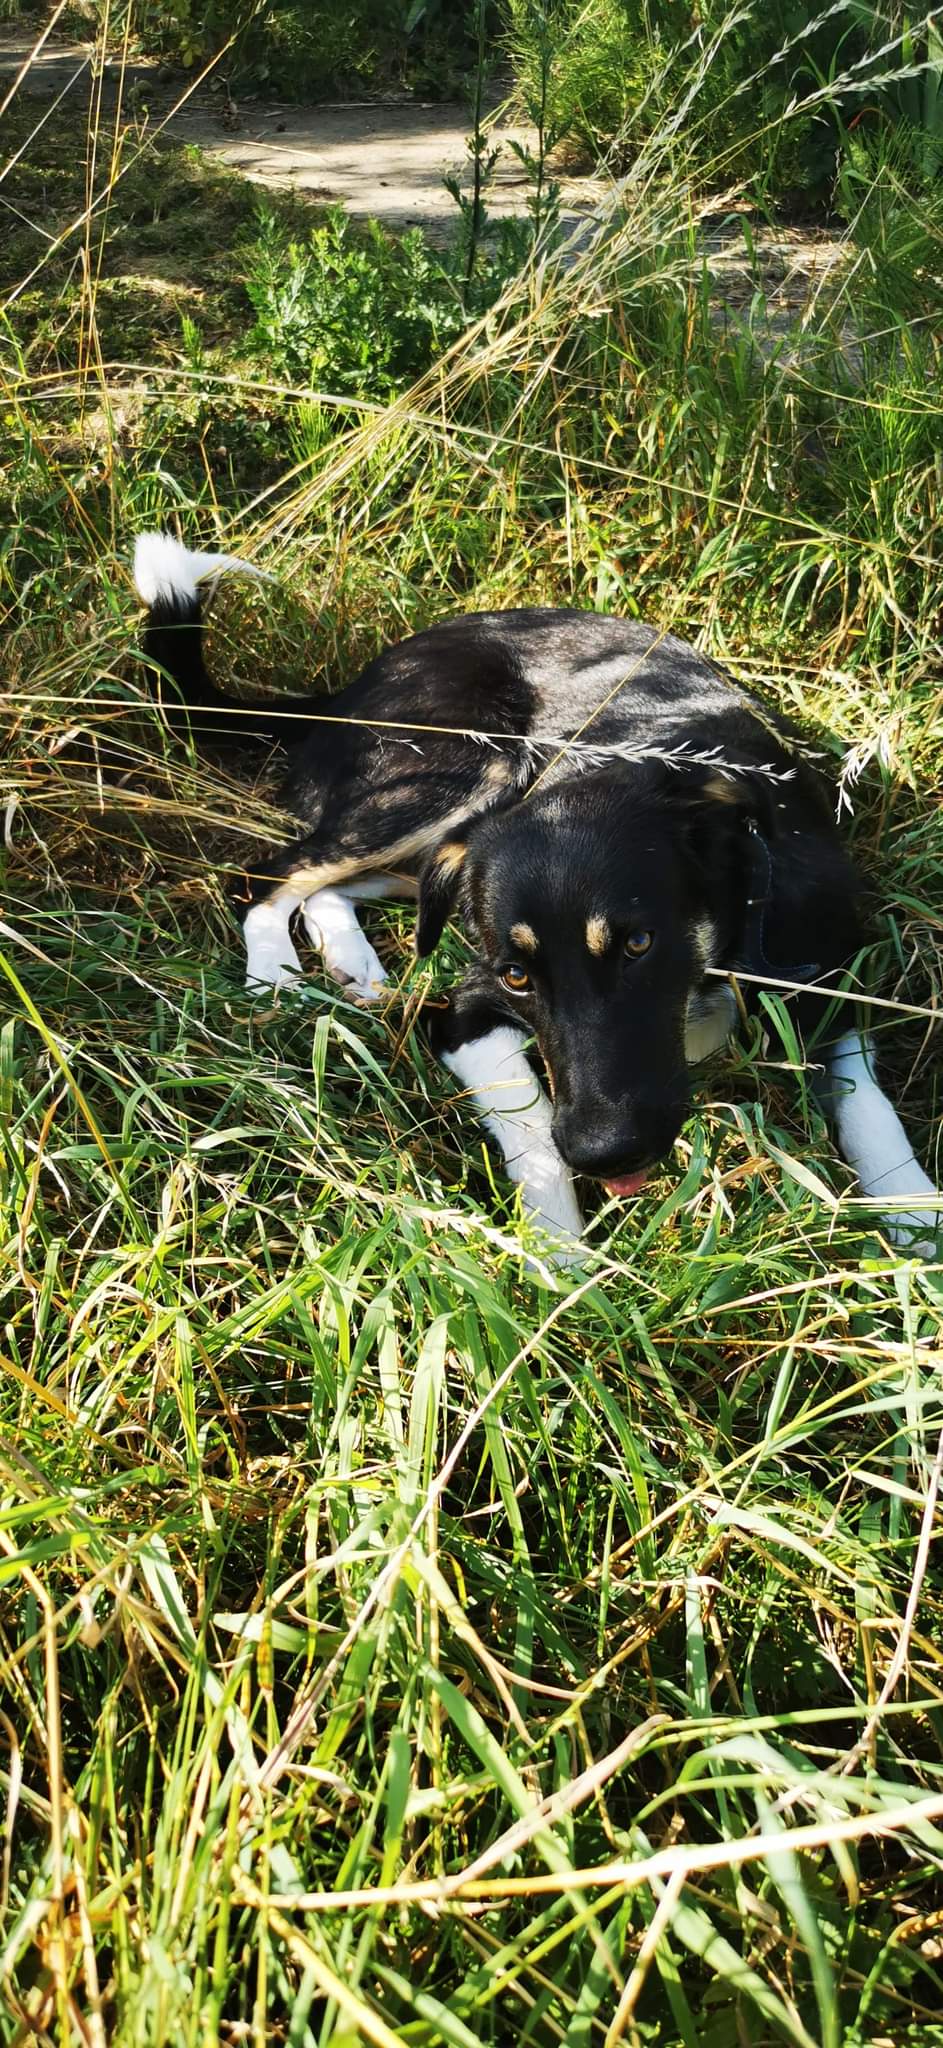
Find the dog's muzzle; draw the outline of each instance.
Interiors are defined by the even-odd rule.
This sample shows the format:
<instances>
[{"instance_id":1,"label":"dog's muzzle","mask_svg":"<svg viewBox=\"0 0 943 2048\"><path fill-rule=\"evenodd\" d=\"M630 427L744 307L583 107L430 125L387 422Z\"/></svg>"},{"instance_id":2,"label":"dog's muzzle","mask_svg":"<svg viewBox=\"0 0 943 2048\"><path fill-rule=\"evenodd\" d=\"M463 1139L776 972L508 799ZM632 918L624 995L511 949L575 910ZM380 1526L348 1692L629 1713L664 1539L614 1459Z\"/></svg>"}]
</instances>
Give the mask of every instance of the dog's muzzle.
<instances>
[{"instance_id":1,"label":"dog's muzzle","mask_svg":"<svg viewBox=\"0 0 943 2048\"><path fill-rule=\"evenodd\" d=\"M557 1105L551 1129L557 1149L572 1171L604 1183L611 1193L626 1198L638 1192L652 1167L670 1152L688 1112L688 1094L649 1102L636 1100L611 1105Z\"/></svg>"}]
</instances>

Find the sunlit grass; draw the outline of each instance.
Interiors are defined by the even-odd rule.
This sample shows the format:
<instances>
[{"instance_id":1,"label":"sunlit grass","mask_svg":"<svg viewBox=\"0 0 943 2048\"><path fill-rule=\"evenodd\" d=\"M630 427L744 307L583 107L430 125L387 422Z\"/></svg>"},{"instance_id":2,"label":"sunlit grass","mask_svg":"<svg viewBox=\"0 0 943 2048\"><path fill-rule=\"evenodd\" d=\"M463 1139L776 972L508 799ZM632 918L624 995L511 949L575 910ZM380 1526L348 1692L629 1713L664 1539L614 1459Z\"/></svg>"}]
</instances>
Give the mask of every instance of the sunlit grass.
<instances>
[{"instance_id":1,"label":"sunlit grass","mask_svg":"<svg viewBox=\"0 0 943 2048\"><path fill-rule=\"evenodd\" d=\"M378 907L369 924L394 986L379 1014L359 1013L311 969L303 995L253 1003L243 990L230 882L287 826L269 783L218 774L171 744L142 687L127 561L134 531L159 521L238 544L279 575L279 594L220 593L210 639L219 676L331 690L382 642L454 609L541 600L637 611L700 640L797 717L846 781L855 843L874 886L873 961L883 1066L928 1162L939 1132L941 771L938 285L914 269L915 317L881 316L867 223L788 347L763 354L763 269L753 314L721 318L677 144L652 145L609 222L564 266L548 257L416 387L385 407L285 389L250 352L238 246L253 230L247 195L177 151L112 185L102 262L83 272L76 229L16 296L42 251L8 248L3 352L6 864L0 918L4 1296L1 1541L2 2040L66 2043L674 2043L931 2044L940 2031L941 1583L932 1542L943 1445L939 1274L898 1259L847 1197L847 1175L772 1026L713 1067L672 1164L629 1209L608 1203L590 1219L585 1272L562 1280L526 1261L534 1247L482 1142L424 1048L416 1008L459 970L464 941L450 931L433 969L413 962L410 911ZM120 300L138 239L201 285L207 341L199 363L153 292ZM57 131L56 237L85 207L85 118ZM48 160L39 137L22 159L36 181ZM113 162L103 114L96 161Z\"/></svg>"}]
</instances>

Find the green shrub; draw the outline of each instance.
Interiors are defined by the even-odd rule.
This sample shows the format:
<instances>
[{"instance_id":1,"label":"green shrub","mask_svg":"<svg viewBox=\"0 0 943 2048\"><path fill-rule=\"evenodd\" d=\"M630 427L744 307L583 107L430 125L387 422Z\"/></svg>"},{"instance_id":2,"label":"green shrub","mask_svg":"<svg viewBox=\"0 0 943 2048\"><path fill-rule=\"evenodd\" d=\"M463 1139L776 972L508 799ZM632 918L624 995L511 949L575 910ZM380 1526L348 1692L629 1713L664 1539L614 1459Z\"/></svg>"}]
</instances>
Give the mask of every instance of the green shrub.
<instances>
[{"instance_id":1,"label":"green shrub","mask_svg":"<svg viewBox=\"0 0 943 2048\"><path fill-rule=\"evenodd\" d=\"M823 88L888 40L895 26L853 0L840 0L811 21L805 0L762 0L735 10L727 0L669 0L655 9L643 0L508 0L510 47L520 98L531 114L542 95L550 136L568 139L591 158L613 151L627 161L654 135L673 131L675 153L710 186L746 178L758 196L821 207L831 194L841 136L840 87L833 98Z\"/></svg>"},{"instance_id":2,"label":"green shrub","mask_svg":"<svg viewBox=\"0 0 943 2048\"><path fill-rule=\"evenodd\" d=\"M189 66L201 65L233 41L225 64L238 87L269 90L290 99L380 90L406 83L433 95L458 90L474 61L476 0L465 0L456 7L448 0L128 0L132 30L146 48ZM112 38L121 31L117 11L100 0L80 0L81 15L104 25Z\"/></svg>"},{"instance_id":3,"label":"green shrub","mask_svg":"<svg viewBox=\"0 0 943 2048\"><path fill-rule=\"evenodd\" d=\"M324 386L334 393L384 398L412 383L461 332L469 319L493 301L522 254L520 234L511 230L500 237L495 255L478 262L468 287L461 275L463 255L460 241L450 255L438 257L418 227L396 237L371 220L362 232L353 230L343 208L334 206L302 242L290 236L269 209L262 206L256 238L246 249L246 289L257 319L249 342L277 372L298 383Z\"/></svg>"}]
</instances>

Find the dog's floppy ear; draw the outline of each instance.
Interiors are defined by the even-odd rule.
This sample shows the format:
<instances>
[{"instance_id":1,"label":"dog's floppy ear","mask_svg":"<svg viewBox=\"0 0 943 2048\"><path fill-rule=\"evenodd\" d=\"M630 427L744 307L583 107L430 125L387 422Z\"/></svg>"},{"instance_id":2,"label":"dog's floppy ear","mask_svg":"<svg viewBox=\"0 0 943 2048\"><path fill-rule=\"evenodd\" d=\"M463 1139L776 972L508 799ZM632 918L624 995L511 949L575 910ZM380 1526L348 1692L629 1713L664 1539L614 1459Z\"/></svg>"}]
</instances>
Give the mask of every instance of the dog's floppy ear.
<instances>
[{"instance_id":1,"label":"dog's floppy ear","mask_svg":"<svg viewBox=\"0 0 943 2048\"><path fill-rule=\"evenodd\" d=\"M457 897L468 850L468 828L454 831L442 841L422 870L419 880L419 904L415 935L416 956L423 958L432 952L438 943Z\"/></svg>"},{"instance_id":2,"label":"dog's floppy ear","mask_svg":"<svg viewBox=\"0 0 943 2048\"><path fill-rule=\"evenodd\" d=\"M772 779L759 771L709 764L683 775L680 794L690 813L695 830L718 826L725 818L731 823L742 824L752 819L767 838L774 836L775 826Z\"/></svg>"}]
</instances>

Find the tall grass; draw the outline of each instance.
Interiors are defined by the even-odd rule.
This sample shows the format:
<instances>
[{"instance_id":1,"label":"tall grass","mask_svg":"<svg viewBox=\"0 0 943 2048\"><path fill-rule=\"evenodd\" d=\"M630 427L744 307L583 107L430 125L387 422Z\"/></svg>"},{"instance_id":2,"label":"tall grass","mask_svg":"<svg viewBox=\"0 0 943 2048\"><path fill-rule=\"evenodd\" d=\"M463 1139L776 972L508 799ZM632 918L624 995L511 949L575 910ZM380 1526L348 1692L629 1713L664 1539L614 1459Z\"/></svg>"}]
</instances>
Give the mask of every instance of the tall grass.
<instances>
[{"instance_id":1,"label":"tall grass","mask_svg":"<svg viewBox=\"0 0 943 2048\"><path fill-rule=\"evenodd\" d=\"M751 225L711 234L679 148L695 92L577 248L549 251L415 384L390 400L289 387L267 364L241 280L254 230L251 198L179 151L155 159L103 102L30 138L36 109L12 109L8 305L3 341L6 865L0 922L3 1253L1 2039L10 2043L573 2044L930 2044L940 2038L939 1887L943 1847L941 1581L933 1543L943 1449L940 1273L901 1260L851 1201L779 1011L708 1078L670 1167L629 1210L610 1202L591 1219L584 1273L562 1280L526 1261L528 1231L415 1028L419 999L449 984L465 953L455 930L432 971L412 964L409 913L380 907L370 926L394 978L389 1004L365 1016L311 970L302 996L249 1001L226 883L287 827L264 781L249 789L171 746L136 666L128 539L155 520L247 550L280 576L279 597L221 596L211 655L219 675L331 688L384 640L451 610L539 598L641 612L698 639L797 716L843 777L852 834L874 886L872 973L885 1071L928 1161L939 1133L941 788L939 291L932 265L882 264L888 171L859 155L840 261L784 318Z\"/></svg>"}]
</instances>

